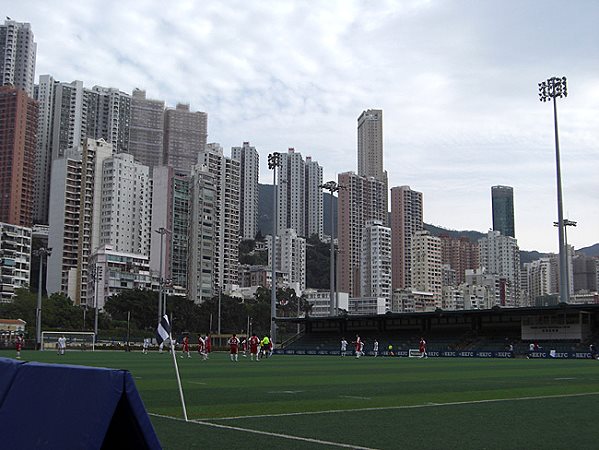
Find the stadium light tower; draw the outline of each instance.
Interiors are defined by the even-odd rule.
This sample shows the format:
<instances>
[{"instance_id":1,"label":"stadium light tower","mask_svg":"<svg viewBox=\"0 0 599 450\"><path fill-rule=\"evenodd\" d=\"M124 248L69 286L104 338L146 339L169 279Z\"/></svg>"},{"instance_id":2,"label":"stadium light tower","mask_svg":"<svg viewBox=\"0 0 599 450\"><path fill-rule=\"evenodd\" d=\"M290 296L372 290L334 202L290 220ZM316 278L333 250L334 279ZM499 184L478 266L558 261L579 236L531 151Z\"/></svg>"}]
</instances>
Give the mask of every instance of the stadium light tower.
<instances>
[{"instance_id":1,"label":"stadium light tower","mask_svg":"<svg viewBox=\"0 0 599 450\"><path fill-rule=\"evenodd\" d=\"M43 266L44 256L47 260L51 253L52 248L47 248L41 247L33 253L38 256L39 256L40 260L39 270L38 291L36 313L36 349L41 350L41 323L42 309L43 271Z\"/></svg>"},{"instance_id":2,"label":"stadium light tower","mask_svg":"<svg viewBox=\"0 0 599 450\"><path fill-rule=\"evenodd\" d=\"M567 250L565 246L565 227L563 215L562 190L561 175L557 112L557 98L567 97L567 90L566 77L552 77L538 84L540 101L545 102L553 100L554 124L556 163L557 187L558 227L559 258L560 262L560 271L559 278L560 288L559 290L560 302L564 303L568 303L569 297L569 288L567 284Z\"/></svg>"},{"instance_id":3,"label":"stadium light tower","mask_svg":"<svg viewBox=\"0 0 599 450\"><path fill-rule=\"evenodd\" d=\"M333 203L333 194L346 187L338 185L335 181L330 181L318 186L329 191L331 196L330 203L331 229L330 258L330 317L336 314L336 300L335 265L334 233Z\"/></svg>"},{"instance_id":4,"label":"stadium light tower","mask_svg":"<svg viewBox=\"0 0 599 450\"><path fill-rule=\"evenodd\" d=\"M158 310L158 324L163 316L163 310L162 312L163 304L163 291L164 287L163 285L164 281L163 272L163 242L164 236L168 231L165 227L161 227L154 231L160 235L160 251L159 274L159 287ZM165 308L164 313L167 313Z\"/></svg>"},{"instance_id":5,"label":"stadium light tower","mask_svg":"<svg viewBox=\"0 0 599 450\"><path fill-rule=\"evenodd\" d=\"M271 324L270 337L274 348L276 344L276 325L275 321L276 317L276 257L275 244L277 233L278 207L278 201L276 177L276 168L281 166L281 154L278 152L274 152L268 155L268 165L269 169L273 170L273 187L274 191L273 200L273 226L271 244L271 316Z\"/></svg>"}]
</instances>

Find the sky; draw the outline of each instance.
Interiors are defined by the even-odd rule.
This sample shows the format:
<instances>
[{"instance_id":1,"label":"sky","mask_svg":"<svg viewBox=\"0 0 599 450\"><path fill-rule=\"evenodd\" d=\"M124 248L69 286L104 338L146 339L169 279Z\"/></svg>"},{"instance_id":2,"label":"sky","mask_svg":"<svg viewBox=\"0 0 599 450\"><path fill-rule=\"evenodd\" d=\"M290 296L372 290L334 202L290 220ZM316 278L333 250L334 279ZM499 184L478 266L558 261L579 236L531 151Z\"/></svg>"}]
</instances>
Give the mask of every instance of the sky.
<instances>
[{"instance_id":1,"label":"sky","mask_svg":"<svg viewBox=\"0 0 599 450\"><path fill-rule=\"evenodd\" d=\"M568 243L579 248L599 243L599 2L591 0L564 1L344 0L253 0L200 2L194 1L64 1L0 0L0 11L18 21L31 23L37 45L36 77L46 73L61 81L83 80L85 86L116 87L128 93L135 88L145 89L149 98L165 100L173 108L179 101L208 114L208 142L220 142L226 152L248 140L260 153L260 182L272 183L266 156L292 148L320 163L325 181L337 179L338 172L357 171L357 117L366 109L383 109L384 159L390 187L405 185L423 193L425 222L451 229L486 231L492 227L491 186L505 185L514 187L516 237L521 250L558 251L555 149L552 104L539 102L538 83L554 76L568 78L568 98L558 99L558 112L564 215L578 225L567 229Z\"/></svg>"}]
</instances>

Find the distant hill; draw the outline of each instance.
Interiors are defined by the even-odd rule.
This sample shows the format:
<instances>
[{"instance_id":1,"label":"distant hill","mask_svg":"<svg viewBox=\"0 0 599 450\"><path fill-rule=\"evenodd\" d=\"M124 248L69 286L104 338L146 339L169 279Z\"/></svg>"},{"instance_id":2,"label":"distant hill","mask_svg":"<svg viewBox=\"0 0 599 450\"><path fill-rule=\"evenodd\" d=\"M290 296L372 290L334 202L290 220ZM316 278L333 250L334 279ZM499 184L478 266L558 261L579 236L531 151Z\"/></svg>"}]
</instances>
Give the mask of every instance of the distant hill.
<instances>
[{"instance_id":1,"label":"distant hill","mask_svg":"<svg viewBox=\"0 0 599 450\"><path fill-rule=\"evenodd\" d=\"M273 192L273 186L269 185L259 184L259 210L258 227L263 235L271 234L272 229L272 214ZM435 236L446 235L456 238L465 237L474 242L476 242L487 234L485 233L473 230L453 230L444 228L440 226L425 223L423 227ZM329 193L324 193L324 203L323 207L324 219L324 235L330 235L330 205L331 197ZM548 254L535 251L530 251L520 250L520 258L522 264L536 260ZM594 245L577 250L577 252L588 256L599 257L599 243ZM337 198L333 196L333 206L334 224L336 227L337 221Z\"/></svg>"},{"instance_id":2,"label":"distant hill","mask_svg":"<svg viewBox=\"0 0 599 450\"><path fill-rule=\"evenodd\" d=\"M599 243L598 243L591 246L583 248L577 250L577 253L592 257L599 257Z\"/></svg>"}]
</instances>

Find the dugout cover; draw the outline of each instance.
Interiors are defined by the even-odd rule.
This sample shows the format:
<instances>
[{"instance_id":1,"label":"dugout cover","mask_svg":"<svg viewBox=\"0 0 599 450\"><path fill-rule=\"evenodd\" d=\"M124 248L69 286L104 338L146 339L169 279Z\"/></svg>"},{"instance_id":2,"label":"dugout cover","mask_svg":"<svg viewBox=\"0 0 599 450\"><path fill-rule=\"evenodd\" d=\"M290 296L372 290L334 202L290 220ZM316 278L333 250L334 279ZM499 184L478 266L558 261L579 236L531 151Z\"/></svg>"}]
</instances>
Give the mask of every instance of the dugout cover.
<instances>
[{"instance_id":1,"label":"dugout cover","mask_svg":"<svg viewBox=\"0 0 599 450\"><path fill-rule=\"evenodd\" d=\"M2 447L9 449L108 449L115 448L138 449L160 449L161 445L155 433L130 372L122 370L18 361L0 357L0 432Z\"/></svg>"}]
</instances>

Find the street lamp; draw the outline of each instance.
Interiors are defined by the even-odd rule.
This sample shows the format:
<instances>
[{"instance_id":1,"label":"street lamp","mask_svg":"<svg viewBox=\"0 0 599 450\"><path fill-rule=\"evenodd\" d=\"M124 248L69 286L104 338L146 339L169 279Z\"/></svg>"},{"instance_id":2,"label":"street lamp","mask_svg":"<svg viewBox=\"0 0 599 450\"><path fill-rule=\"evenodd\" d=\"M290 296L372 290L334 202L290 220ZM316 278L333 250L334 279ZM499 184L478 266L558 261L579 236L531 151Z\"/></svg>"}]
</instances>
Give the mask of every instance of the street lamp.
<instances>
[{"instance_id":1,"label":"street lamp","mask_svg":"<svg viewBox=\"0 0 599 450\"><path fill-rule=\"evenodd\" d=\"M564 245L566 249L566 261L568 258L568 248L567 231L567 227L570 226L576 227L577 226L577 222L566 219L563 220L564 230ZM569 270L566 270L566 285L569 293L570 289ZM559 222L555 222L552 224L556 227L559 227ZM569 264L567 266L569 269Z\"/></svg>"},{"instance_id":2,"label":"street lamp","mask_svg":"<svg viewBox=\"0 0 599 450\"><path fill-rule=\"evenodd\" d=\"M36 349L41 349L41 326L42 304L42 297L43 263L44 257L48 258L51 253L52 248L46 248L42 247L35 251L34 252L35 255L40 257L39 272L38 287L38 291L36 313Z\"/></svg>"},{"instance_id":3,"label":"street lamp","mask_svg":"<svg viewBox=\"0 0 599 450\"><path fill-rule=\"evenodd\" d=\"M158 324L162 318L163 314L162 310L163 302L163 268L163 241L164 235L168 232L166 228L162 227L154 231L160 235L160 251L159 274L159 287L158 310ZM166 310L163 312L166 313Z\"/></svg>"},{"instance_id":4,"label":"street lamp","mask_svg":"<svg viewBox=\"0 0 599 450\"><path fill-rule=\"evenodd\" d=\"M278 207L278 198L276 178L276 168L282 166L281 155L279 152L274 152L268 155L268 167L273 170L273 187L274 191L273 200L273 226L271 244L271 251L272 255L271 260L271 324L270 337L274 347L276 343L276 325L275 321L276 315L276 257L275 244L277 233Z\"/></svg>"},{"instance_id":5,"label":"street lamp","mask_svg":"<svg viewBox=\"0 0 599 450\"><path fill-rule=\"evenodd\" d=\"M333 206L333 194L341 189L345 189L345 186L338 185L335 181L330 181L318 187L320 187L329 191L331 196L330 203L331 236L330 251L330 314L331 316L335 315L336 304L335 279L335 260L334 237L334 229Z\"/></svg>"},{"instance_id":6,"label":"street lamp","mask_svg":"<svg viewBox=\"0 0 599 450\"><path fill-rule=\"evenodd\" d=\"M539 97L542 102L553 100L556 161L558 221L558 237L559 249L560 271L559 279L560 283L560 288L559 292L560 298L560 302L568 303L569 295L569 289L567 285L567 258L565 244L565 228L563 216L562 195L561 176L557 112L556 98L567 97L567 90L566 77L552 77L538 84L539 88Z\"/></svg>"}]
</instances>

